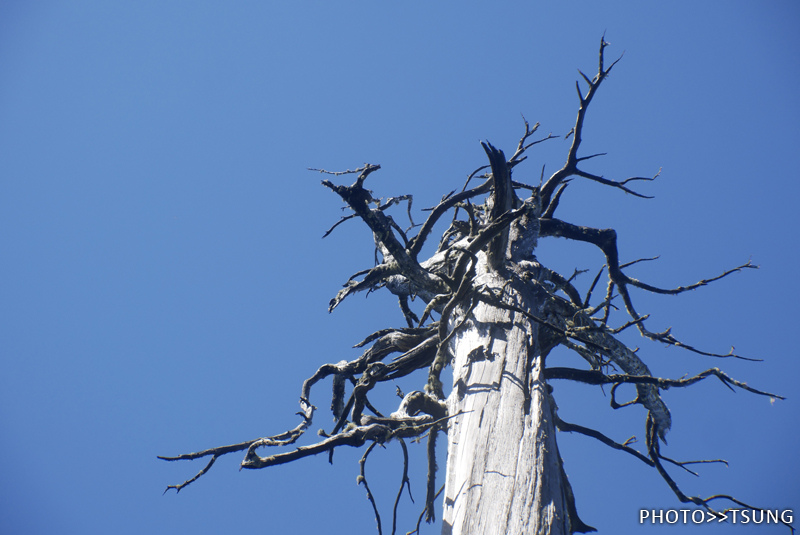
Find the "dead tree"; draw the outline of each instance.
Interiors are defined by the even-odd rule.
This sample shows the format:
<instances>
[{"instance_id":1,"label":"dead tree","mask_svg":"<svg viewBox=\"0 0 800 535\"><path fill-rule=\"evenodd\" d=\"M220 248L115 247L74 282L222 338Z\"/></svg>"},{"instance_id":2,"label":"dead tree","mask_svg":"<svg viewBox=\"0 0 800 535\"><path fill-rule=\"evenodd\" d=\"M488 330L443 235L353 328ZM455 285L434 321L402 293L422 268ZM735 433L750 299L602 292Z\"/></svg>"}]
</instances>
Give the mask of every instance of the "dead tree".
<instances>
[{"instance_id":1,"label":"dead tree","mask_svg":"<svg viewBox=\"0 0 800 535\"><path fill-rule=\"evenodd\" d=\"M330 303L331 311L350 295L384 289L397 296L405 325L374 332L355 347L367 347L357 359L322 365L302 386L300 394L301 421L295 428L276 435L163 459L170 461L209 458L207 465L189 481L167 487L179 491L205 474L222 454L244 451L243 468L263 468L333 451L340 446L367 446L361 463L363 483L382 532L379 512L363 474L364 463L375 446L396 439L402 446L408 471L405 438L424 438L427 444L427 495L422 517L434 519L434 500L444 490L443 534L568 533L595 531L580 519L556 441L555 430L585 434L635 457L656 470L680 500L710 510L717 501L737 507L754 508L728 495L702 497L685 495L670 476L667 466L688 470L689 463L674 460L662 454L661 445L671 425L671 415L660 395L661 390L686 387L712 376L727 386L777 398L781 397L748 387L715 367L688 379L653 377L642 356L618 340L619 332L634 328L645 338L709 357L744 358L738 355L706 352L681 341L668 330L656 333L646 327L647 316L634 307L634 291L679 295L753 266L750 262L691 285L667 290L632 278L624 270L640 260L624 262L619 255L615 230L578 226L555 216L569 181L584 178L638 197L647 197L631 188L636 183L655 180L657 176L610 180L583 170L582 163L598 155L579 156L588 105L617 62L604 65L605 40L601 40L597 73L591 78L581 72L586 88L577 83L579 107L565 164L547 179L534 184L513 180L512 175L532 147L556 136L534 137L538 126L525 122L525 130L511 158L487 142L482 145L490 163L472 172L461 190L449 193L431 210L424 224L403 230L389 209L406 201L411 219L411 195L379 199L364 184L381 166L368 164L358 169L327 175L358 175L351 186L322 181L353 210L326 233L348 219L359 218L371 229L378 254L376 265L353 275ZM646 408L644 451L635 450L630 441L620 443L597 430L560 420L550 383L559 379L609 386L612 409L638 404ZM606 261L587 289L580 293L572 280L539 263L534 254L538 240L553 237L589 243L601 250ZM266 448L293 445L311 426L315 410L310 401L311 388L327 377L333 381L332 411L337 423L315 443L264 456ZM422 369L420 389L404 395L398 407L387 416L370 402L371 390ZM547 367L548 353L561 344L580 356L583 367ZM447 468L443 488L438 487L435 454L441 432L447 436ZM450 222L428 259L419 259L437 222ZM636 398L620 404L615 396L618 386L635 384ZM448 364L452 367L453 385L442 385L441 373ZM612 312L624 309L625 318L612 324ZM595 292L602 278L606 279L604 292Z\"/></svg>"}]
</instances>

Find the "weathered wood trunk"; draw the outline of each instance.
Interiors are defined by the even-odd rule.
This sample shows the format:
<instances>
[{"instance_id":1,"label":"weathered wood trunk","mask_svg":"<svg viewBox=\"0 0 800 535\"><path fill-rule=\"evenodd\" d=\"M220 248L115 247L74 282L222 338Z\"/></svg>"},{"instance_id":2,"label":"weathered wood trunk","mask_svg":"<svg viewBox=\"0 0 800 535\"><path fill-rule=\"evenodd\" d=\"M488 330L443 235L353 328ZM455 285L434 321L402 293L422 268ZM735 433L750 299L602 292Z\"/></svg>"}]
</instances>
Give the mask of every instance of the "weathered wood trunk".
<instances>
[{"instance_id":1,"label":"weathered wood trunk","mask_svg":"<svg viewBox=\"0 0 800 535\"><path fill-rule=\"evenodd\" d=\"M571 492L566 481L556 443L552 400L543 377L544 364L538 341L539 325L522 313L493 306L481 300L462 326L457 327L467 310L461 310L451 318L451 328L457 328L450 345L453 355L453 389L448 401L450 414L460 414L450 421L448 433L448 455L442 532L447 535L566 534L571 532L568 512ZM503 302L541 318L544 300L543 291L517 277L507 278L487 270L481 253L475 286L502 297Z\"/></svg>"}]
</instances>

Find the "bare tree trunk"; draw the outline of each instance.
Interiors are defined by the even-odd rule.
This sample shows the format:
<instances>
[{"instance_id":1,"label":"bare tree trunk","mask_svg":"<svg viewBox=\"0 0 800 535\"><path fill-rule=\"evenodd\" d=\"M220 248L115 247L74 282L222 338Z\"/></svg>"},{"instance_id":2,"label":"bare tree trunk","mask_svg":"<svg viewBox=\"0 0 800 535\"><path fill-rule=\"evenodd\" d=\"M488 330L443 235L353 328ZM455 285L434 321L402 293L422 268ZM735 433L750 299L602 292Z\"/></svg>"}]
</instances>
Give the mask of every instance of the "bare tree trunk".
<instances>
[{"instance_id":1,"label":"bare tree trunk","mask_svg":"<svg viewBox=\"0 0 800 535\"><path fill-rule=\"evenodd\" d=\"M518 312L493 306L482 301L477 304L461 327L456 327L468 311L462 310L450 320L456 331L450 344L455 358L453 369L453 390L448 401L450 414L460 414L450 422L448 433L448 455L444 507L443 534L570 534L568 508L569 500L555 438L552 400L543 377L544 364L538 341L538 325ZM537 289L517 278L512 281L484 268L475 284L496 295L502 294L505 302L540 317L544 299ZM485 256L480 254L479 272Z\"/></svg>"}]
</instances>

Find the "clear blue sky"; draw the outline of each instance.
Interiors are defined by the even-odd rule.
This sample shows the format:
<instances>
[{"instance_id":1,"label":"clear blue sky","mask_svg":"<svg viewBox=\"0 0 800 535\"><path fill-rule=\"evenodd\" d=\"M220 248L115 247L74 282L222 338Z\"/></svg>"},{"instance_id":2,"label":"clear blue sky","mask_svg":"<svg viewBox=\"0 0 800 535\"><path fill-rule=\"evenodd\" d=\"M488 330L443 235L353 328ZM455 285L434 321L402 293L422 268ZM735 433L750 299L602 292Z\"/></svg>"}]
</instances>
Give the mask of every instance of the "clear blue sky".
<instances>
[{"instance_id":1,"label":"clear blue sky","mask_svg":"<svg viewBox=\"0 0 800 535\"><path fill-rule=\"evenodd\" d=\"M713 360L629 338L655 373L678 377L718 365L753 386L789 396L777 403L709 381L692 389L665 392L675 422L664 453L678 459L726 458L731 466L701 466L699 479L672 471L688 494L728 493L764 507L796 507L800 501L797 317L798 185L800 9L795 2L299 2L1 2L0 7L0 531L10 534L273 533L371 533L375 524L362 487L356 485L358 451L341 451L332 467L321 457L266 470L239 472L237 454L220 460L209 474L177 495L162 490L193 475L201 464L158 462L156 455L176 454L276 433L295 425L300 382L322 364L356 357L352 345L377 328L403 324L395 302L387 296L354 297L329 316L326 304L349 275L372 264L371 236L359 222L349 222L324 241L320 236L341 216L341 203L307 167L341 170L369 162L383 165L370 184L380 197L413 193L417 217L484 161L481 138L511 152L523 130L520 114L553 134L566 135L575 120L577 69L594 72L599 38L605 31L611 58L626 52L589 111L583 153L608 152L586 168L614 179L663 171L658 182L640 186L653 200L640 200L580 180L569 188L560 215L578 224L617 228L624 260L661 254L661 261L638 267L631 274L664 287L694 282L751 259L762 267L678 298L634 294L654 330L672 326L677 337L703 348L763 358L763 363ZM639 508L681 506L654 471L585 437L559 434L559 443L583 519L605 533L632 533ZM555 383L562 418L598 428L620 441L645 432L641 408L613 411L599 389ZM386 522L400 475L398 446L391 444L366 466ZM602 257L588 245L543 242L539 260L562 271L599 267ZM537 149L514 177L532 182L562 164L567 145L561 138ZM399 532L410 531L424 500L424 465L417 454L411 472L416 505L404 500ZM687 528L696 533L757 533L743 526ZM311 400L327 408L327 384ZM330 418L320 410L316 427L331 428Z\"/></svg>"}]
</instances>

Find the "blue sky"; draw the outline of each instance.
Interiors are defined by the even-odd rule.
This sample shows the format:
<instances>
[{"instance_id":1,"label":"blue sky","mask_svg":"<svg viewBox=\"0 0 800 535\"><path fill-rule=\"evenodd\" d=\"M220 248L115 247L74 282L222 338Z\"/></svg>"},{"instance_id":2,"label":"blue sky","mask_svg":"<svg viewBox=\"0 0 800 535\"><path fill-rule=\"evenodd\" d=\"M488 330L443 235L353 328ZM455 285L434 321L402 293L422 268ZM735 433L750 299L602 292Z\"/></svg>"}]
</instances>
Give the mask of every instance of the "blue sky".
<instances>
[{"instance_id":1,"label":"blue sky","mask_svg":"<svg viewBox=\"0 0 800 535\"><path fill-rule=\"evenodd\" d=\"M800 501L797 378L800 373L794 327L798 281L797 145L800 137L798 5L793 2L472 2L406 3L350 2L0 2L0 386L0 525L4 533L303 533L370 533L375 523L362 487L356 486L358 451L340 451L332 467L321 457L260 471L238 472L238 455L220 459L209 474L177 495L162 490L193 475L201 465L157 461L156 455L176 454L276 433L295 425L300 383L322 364L356 357L351 346L376 329L403 324L395 302L387 296L354 297L329 316L326 303L351 274L372 265L371 234L353 220L322 241L321 236L341 215L341 203L307 167L341 170L369 162L383 165L370 184L380 197L413 194L415 214L455 188L485 159L479 139L511 152L523 130L520 113L547 133L566 135L575 120L577 68L594 73L600 35L607 34L609 58L626 52L592 104L584 134L584 153L608 152L586 168L615 179L663 172L658 181L639 188L657 198L644 201L579 180L567 190L559 214L574 223L618 230L624 260L661 255L660 261L637 267L631 275L665 287L690 283L751 259L762 267L680 297L634 295L654 330L672 326L677 337L703 348L765 359L760 363L709 359L628 337L655 373L677 377L719 366L750 385L788 396L783 403L727 389L715 381L664 393L675 420L664 453L679 459L726 458L731 466L702 466L700 478L672 472L689 495L728 493L766 508L795 507ZM639 508L681 506L653 469L584 437L559 434L559 444L583 520L606 533L633 533ZM598 389L554 383L562 419L598 428L620 441L645 432L640 407L613 412ZM400 475L398 445L376 452L366 468L387 524ZM602 255L585 245L542 241L539 261L563 272L600 267ZM568 144L559 138L537 148L514 176L533 183L562 164ZM411 474L416 505L404 499L398 532L411 530L424 500L424 457L415 452ZM742 526L688 527L696 533L756 533ZM324 409L329 387L322 386L311 401ZM319 410L316 427L331 428L329 417ZM400 384L406 392L422 385L421 378ZM554 363L576 364L571 356L560 353ZM382 406L396 404L391 384Z\"/></svg>"}]
</instances>

